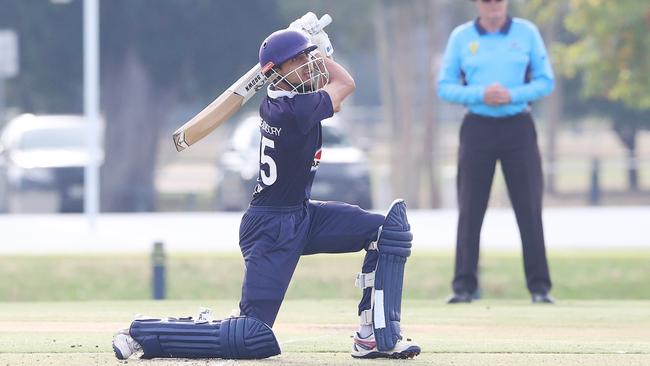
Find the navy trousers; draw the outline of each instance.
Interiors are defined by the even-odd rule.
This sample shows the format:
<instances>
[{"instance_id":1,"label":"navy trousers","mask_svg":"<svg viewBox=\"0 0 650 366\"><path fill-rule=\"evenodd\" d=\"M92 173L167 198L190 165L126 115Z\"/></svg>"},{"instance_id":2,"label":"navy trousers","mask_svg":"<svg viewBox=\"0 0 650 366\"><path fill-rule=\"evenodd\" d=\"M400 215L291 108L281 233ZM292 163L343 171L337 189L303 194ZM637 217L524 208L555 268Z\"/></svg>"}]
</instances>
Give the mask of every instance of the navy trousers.
<instances>
[{"instance_id":1,"label":"navy trousers","mask_svg":"<svg viewBox=\"0 0 650 366\"><path fill-rule=\"evenodd\" d=\"M534 121L529 113L522 113L511 117L497 118L479 116L471 113L466 115L461 126L457 183L459 210L455 270L452 289L457 293L465 292L472 293L477 289L477 267L479 256L480 231L488 203L496 162L500 160L509 195L519 228L523 248L524 266L529 292L546 293L551 289L551 283L546 256L542 222L542 205L543 179L541 161Z\"/></svg>"},{"instance_id":2,"label":"navy trousers","mask_svg":"<svg viewBox=\"0 0 650 366\"><path fill-rule=\"evenodd\" d=\"M251 206L244 214L240 226L240 246L245 264L245 271L241 299L239 306L242 314L260 319L272 327L300 256L319 253L344 253L361 251L377 238L378 230L385 220L383 215L369 212L355 206L339 202L309 201L300 206L288 207ZM368 273L375 269L378 257L375 249L366 253L361 272ZM366 288L359 305L359 312L370 308L370 298L371 288Z\"/></svg>"}]
</instances>

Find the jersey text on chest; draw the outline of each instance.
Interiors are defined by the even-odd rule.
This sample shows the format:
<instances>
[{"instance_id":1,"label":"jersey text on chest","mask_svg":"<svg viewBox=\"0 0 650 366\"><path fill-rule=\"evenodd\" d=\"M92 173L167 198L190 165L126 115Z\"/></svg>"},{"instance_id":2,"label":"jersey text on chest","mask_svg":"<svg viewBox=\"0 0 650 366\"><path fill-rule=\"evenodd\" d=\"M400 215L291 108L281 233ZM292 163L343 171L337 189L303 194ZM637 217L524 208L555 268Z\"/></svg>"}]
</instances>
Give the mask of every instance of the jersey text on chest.
<instances>
[{"instance_id":1,"label":"jersey text on chest","mask_svg":"<svg viewBox=\"0 0 650 366\"><path fill-rule=\"evenodd\" d=\"M282 128L270 126L266 121L262 120L260 126L260 128L269 134L276 136L280 136L281 130Z\"/></svg>"}]
</instances>

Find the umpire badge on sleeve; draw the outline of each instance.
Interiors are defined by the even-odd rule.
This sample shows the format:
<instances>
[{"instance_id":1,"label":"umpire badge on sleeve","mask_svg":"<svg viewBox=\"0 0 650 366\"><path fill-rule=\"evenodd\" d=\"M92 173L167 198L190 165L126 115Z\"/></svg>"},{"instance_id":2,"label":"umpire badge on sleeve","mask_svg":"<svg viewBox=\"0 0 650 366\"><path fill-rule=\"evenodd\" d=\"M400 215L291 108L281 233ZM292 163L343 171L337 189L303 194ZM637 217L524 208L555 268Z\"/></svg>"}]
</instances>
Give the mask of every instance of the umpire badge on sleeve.
<instances>
[{"instance_id":1,"label":"umpire badge on sleeve","mask_svg":"<svg viewBox=\"0 0 650 366\"><path fill-rule=\"evenodd\" d=\"M472 55L475 55L479 48L479 42L477 41L472 41L469 45L469 49Z\"/></svg>"}]
</instances>

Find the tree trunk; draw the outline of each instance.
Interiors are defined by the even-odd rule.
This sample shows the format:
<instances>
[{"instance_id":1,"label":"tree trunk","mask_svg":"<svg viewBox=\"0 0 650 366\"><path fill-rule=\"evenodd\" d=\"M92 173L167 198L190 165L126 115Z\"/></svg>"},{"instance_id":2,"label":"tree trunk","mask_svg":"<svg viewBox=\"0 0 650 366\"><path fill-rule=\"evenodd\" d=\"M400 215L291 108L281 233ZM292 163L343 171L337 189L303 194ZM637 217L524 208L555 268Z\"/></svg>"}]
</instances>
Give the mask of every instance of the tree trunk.
<instances>
[{"instance_id":1,"label":"tree trunk","mask_svg":"<svg viewBox=\"0 0 650 366\"><path fill-rule=\"evenodd\" d=\"M416 88L418 84L416 78L415 67L411 66L415 59L414 44L414 22L415 14L413 1L397 6L393 33L399 35L394 41L393 67L390 69L393 76L397 105L397 114L399 118L394 121L394 136L398 138L399 151L397 153L397 166L401 184L396 192L398 196L404 198L412 208L418 208L419 182L420 174L414 154L414 133L415 127L414 122L416 102L415 97Z\"/></svg>"},{"instance_id":2,"label":"tree trunk","mask_svg":"<svg viewBox=\"0 0 650 366\"><path fill-rule=\"evenodd\" d=\"M638 182L638 175L636 151L636 138L638 129L635 123L627 123L619 122L621 123L614 122L614 129L621 141L628 151L626 163L627 167L628 187L629 191L638 191L639 187Z\"/></svg>"},{"instance_id":3,"label":"tree trunk","mask_svg":"<svg viewBox=\"0 0 650 366\"><path fill-rule=\"evenodd\" d=\"M423 184L429 191L428 201L425 207L430 208L435 208L440 207L439 172L439 130L438 111L440 104L438 100L436 89L437 71L437 56L440 52L442 47L441 36L444 33L441 28L438 20L439 14L443 14L442 7L439 0L429 0L428 7L429 49L427 53L426 71L425 76L427 99L426 99L424 115L425 131L423 135L422 166Z\"/></svg>"},{"instance_id":4,"label":"tree trunk","mask_svg":"<svg viewBox=\"0 0 650 366\"><path fill-rule=\"evenodd\" d=\"M391 68L392 70L391 53L389 48L393 43L389 36L390 22L390 18L387 7L384 0L380 0L375 3L375 15L374 19L375 35L377 44L378 60L380 75L379 79L381 95L381 101L383 109L384 126L390 130L392 137L395 128L394 123L396 119L393 82ZM395 195L401 183L397 171L399 168L399 146L395 144L393 139L389 139L389 169L391 189L391 196Z\"/></svg>"},{"instance_id":5,"label":"tree trunk","mask_svg":"<svg viewBox=\"0 0 650 366\"><path fill-rule=\"evenodd\" d=\"M638 191L639 189L638 169L636 149L635 147L628 151L628 186L631 191Z\"/></svg>"},{"instance_id":6,"label":"tree trunk","mask_svg":"<svg viewBox=\"0 0 650 366\"><path fill-rule=\"evenodd\" d=\"M438 53L439 43L436 21L440 5L430 0L424 0L405 2L384 0L375 3L375 32L379 59L381 95L386 126L390 126L390 171L393 197L405 198L411 208L429 207L435 206L439 199L436 190L436 180L434 155L437 148L437 130L435 118L437 103L434 84L436 77L432 68L434 54ZM421 31L427 32L429 43L420 41ZM422 54L426 57L424 69L418 59ZM419 17L423 13L429 17L429 26L421 21L427 17Z\"/></svg>"},{"instance_id":7,"label":"tree trunk","mask_svg":"<svg viewBox=\"0 0 650 366\"><path fill-rule=\"evenodd\" d=\"M106 123L105 134L105 159L101 172L101 198L102 210L106 212L134 212L156 210L156 193L154 185L154 176L160 130L173 99L173 93L168 91L161 92L155 88L145 68L133 49L130 49L120 63L107 65L103 81L103 102Z\"/></svg>"},{"instance_id":8,"label":"tree trunk","mask_svg":"<svg viewBox=\"0 0 650 366\"><path fill-rule=\"evenodd\" d=\"M546 191L550 193L555 193L556 190L555 179L557 171L557 133L558 125L562 118L563 98L563 85L562 80L557 80L554 92L549 97L547 101L546 121L547 125L546 138L546 150L545 152L547 165L545 171L545 183Z\"/></svg>"},{"instance_id":9,"label":"tree trunk","mask_svg":"<svg viewBox=\"0 0 650 366\"><path fill-rule=\"evenodd\" d=\"M563 117L563 104L564 92L563 83L559 73L556 72L555 91L547 98L546 119L547 128L546 135L546 150L545 152L547 165L545 171L545 183L546 191L552 194L556 192L555 178L557 171L557 132L558 126ZM562 29L562 23L566 10L563 5L560 10L562 16L558 16L554 21L548 23L544 25L545 41L546 45L551 45L557 42L559 30Z\"/></svg>"}]
</instances>

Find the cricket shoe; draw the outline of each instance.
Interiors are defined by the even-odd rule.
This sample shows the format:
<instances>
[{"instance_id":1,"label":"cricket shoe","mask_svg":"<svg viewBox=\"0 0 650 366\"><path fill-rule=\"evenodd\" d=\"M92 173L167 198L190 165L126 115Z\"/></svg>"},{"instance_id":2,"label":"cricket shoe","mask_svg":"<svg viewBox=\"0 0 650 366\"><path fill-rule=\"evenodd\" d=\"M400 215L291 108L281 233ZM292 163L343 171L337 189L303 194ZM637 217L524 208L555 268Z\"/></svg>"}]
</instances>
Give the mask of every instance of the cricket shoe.
<instances>
[{"instance_id":1,"label":"cricket shoe","mask_svg":"<svg viewBox=\"0 0 650 366\"><path fill-rule=\"evenodd\" d=\"M128 329L123 329L117 332L113 337L112 345L116 358L122 360L128 359L133 354L142 350L141 345L130 336Z\"/></svg>"},{"instance_id":2,"label":"cricket shoe","mask_svg":"<svg viewBox=\"0 0 650 366\"><path fill-rule=\"evenodd\" d=\"M374 335L372 334L365 338L362 338L358 332L355 333L351 355L355 358L373 359L378 358L383 358L402 359L413 358L421 353L421 348L414 342L409 339L403 340L405 339L398 340L394 348L387 351L378 351Z\"/></svg>"}]
</instances>

